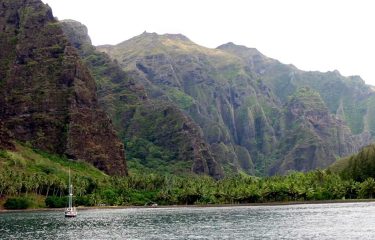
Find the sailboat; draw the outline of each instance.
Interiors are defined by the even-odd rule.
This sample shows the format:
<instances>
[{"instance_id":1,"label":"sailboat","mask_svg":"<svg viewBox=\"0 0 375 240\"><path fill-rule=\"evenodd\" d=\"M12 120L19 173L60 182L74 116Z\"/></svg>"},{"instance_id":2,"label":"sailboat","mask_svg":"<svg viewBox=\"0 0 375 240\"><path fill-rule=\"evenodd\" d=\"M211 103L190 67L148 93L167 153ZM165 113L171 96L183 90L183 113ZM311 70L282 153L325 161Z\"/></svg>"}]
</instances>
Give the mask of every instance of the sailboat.
<instances>
[{"instance_id":1,"label":"sailboat","mask_svg":"<svg viewBox=\"0 0 375 240\"><path fill-rule=\"evenodd\" d=\"M70 168L69 171L69 189L68 204L69 204L68 208L66 208L64 213L65 215L65 217L75 217L77 216L77 212L75 207L72 206L73 190L73 185L71 183L71 179Z\"/></svg>"}]
</instances>

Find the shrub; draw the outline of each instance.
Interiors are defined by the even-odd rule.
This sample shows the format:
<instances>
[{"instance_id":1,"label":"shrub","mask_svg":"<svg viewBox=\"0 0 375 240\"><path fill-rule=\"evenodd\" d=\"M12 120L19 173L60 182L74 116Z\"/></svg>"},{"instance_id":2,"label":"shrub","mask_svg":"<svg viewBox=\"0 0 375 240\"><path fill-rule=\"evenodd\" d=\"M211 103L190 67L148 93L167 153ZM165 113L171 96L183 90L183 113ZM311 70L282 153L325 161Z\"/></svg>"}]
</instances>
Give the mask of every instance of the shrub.
<instances>
[{"instance_id":1,"label":"shrub","mask_svg":"<svg viewBox=\"0 0 375 240\"><path fill-rule=\"evenodd\" d=\"M9 158L9 154L4 150L0 150L0 158L8 159Z\"/></svg>"},{"instance_id":2,"label":"shrub","mask_svg":"<svg viewBox=\"0 0 375 240\"><path fill-rule=\"evenodd\" d=\"M84 196L78 196L76 197L74 203L75 201L75 205L80 206L93 206L95 205L95 201L90 196L92 195L88 195Z\"/></svg>"},{"instance_id":3,"label":"shrub","mask_svg":"<svg viewBox=\"0 0 375 240\"><path fill-rule=\"evenodd\" d=\"M46 198L45 201L46 206L50 208L62 208L66 206L67 204L67 197L60 197L54 196L50 196Z\"/></svg>"},{"instance_id":4,"label":"shrub","mask_svg":"<svg viewBox=\"0 0 375 240\"><path fill-rule=\"evenodd\" d=\"M32 203L30 199L23 197L17 197L13 198L8 198L5 203L4 206L5 209L26 209L30 207Z\"/></svg>"}]
</instances>

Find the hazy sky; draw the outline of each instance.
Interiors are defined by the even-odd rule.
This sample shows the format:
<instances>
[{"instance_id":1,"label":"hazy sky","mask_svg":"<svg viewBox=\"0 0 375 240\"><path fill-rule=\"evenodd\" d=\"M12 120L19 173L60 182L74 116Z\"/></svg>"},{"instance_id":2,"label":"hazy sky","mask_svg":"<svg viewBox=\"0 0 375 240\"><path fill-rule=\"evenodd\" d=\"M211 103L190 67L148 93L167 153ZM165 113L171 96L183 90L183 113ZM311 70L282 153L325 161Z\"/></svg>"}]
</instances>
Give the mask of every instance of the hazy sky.
<instances>
[{"instance_id":1,"label":"hazy sky","mask_svg":"<svg viewBox=\"0 0 375 240\"><path fill-rule=\"evenodd\" d=\"M87 26L94 45L118 43L140 34L144 31L150 32L165 33L180 33L185 35L195 42L206 47L214 48L227 42L231 42L256 48L266 55L287 64L291 63L303 70L331 71L337 69L344 75L360 75L367 83L375 85L375 70L373 58L375 57L375 1L368 0L197 0L42 0L51 6L55 16L61 19L72 19L80 21Z\"/></svg>"}]
</instances>

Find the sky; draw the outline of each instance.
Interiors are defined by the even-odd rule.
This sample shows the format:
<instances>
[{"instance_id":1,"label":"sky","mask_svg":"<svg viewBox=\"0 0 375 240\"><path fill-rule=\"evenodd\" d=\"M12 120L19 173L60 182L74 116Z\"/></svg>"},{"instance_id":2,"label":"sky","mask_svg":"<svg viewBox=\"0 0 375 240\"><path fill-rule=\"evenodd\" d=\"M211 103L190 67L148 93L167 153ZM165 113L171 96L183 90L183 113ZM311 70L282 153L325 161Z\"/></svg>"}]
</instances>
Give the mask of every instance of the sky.
<instances>
[{"instance_id":1,"label":"sky","mask_svg":"<svg viewBox=\"0 0 375 240\"><path fill-rule=\"evenodd\" d=\"M256 48L264 54L287 64L292 64L303 70L312 71L330 71L337 70L345 76L354 75L360 75L367 83L375 86L375 67L373 59L375 55L375 17L374 10L375 2L370 0L199 0L41 0L52 7L54 15L60 19L73 19L79 21L88 27L90 36L94 45L111 44L116 44L138 35L145 31L162 34L167 33L180 33L186 36L196 43L205 47L214 48L222 44L229 42Z\"/></svg>"}]
</instances>

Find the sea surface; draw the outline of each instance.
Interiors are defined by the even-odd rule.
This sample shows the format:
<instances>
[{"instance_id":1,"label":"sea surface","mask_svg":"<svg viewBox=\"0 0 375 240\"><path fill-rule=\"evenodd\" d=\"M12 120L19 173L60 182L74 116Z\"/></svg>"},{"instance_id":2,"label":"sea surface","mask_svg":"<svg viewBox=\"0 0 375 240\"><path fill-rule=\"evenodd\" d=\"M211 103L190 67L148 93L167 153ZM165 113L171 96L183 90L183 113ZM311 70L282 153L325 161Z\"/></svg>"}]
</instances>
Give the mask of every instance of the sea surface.
<instances>
[{"instance_id":1,"label":"sea surface","mask_svg":"<svg viewBox=\"0 0 375 240\"><path fill-rule=\"evenodd\" d=\"M238 240L249 239L375 239L375 202L362 202L360 203L310 204L273 206L206 207L150 208L108 209L99 209L81 210L76 218L70 219L65 219L62 211L12 212L0 213L0 239L135 239L234 239Z\"/></svg>"}]
</instances>

